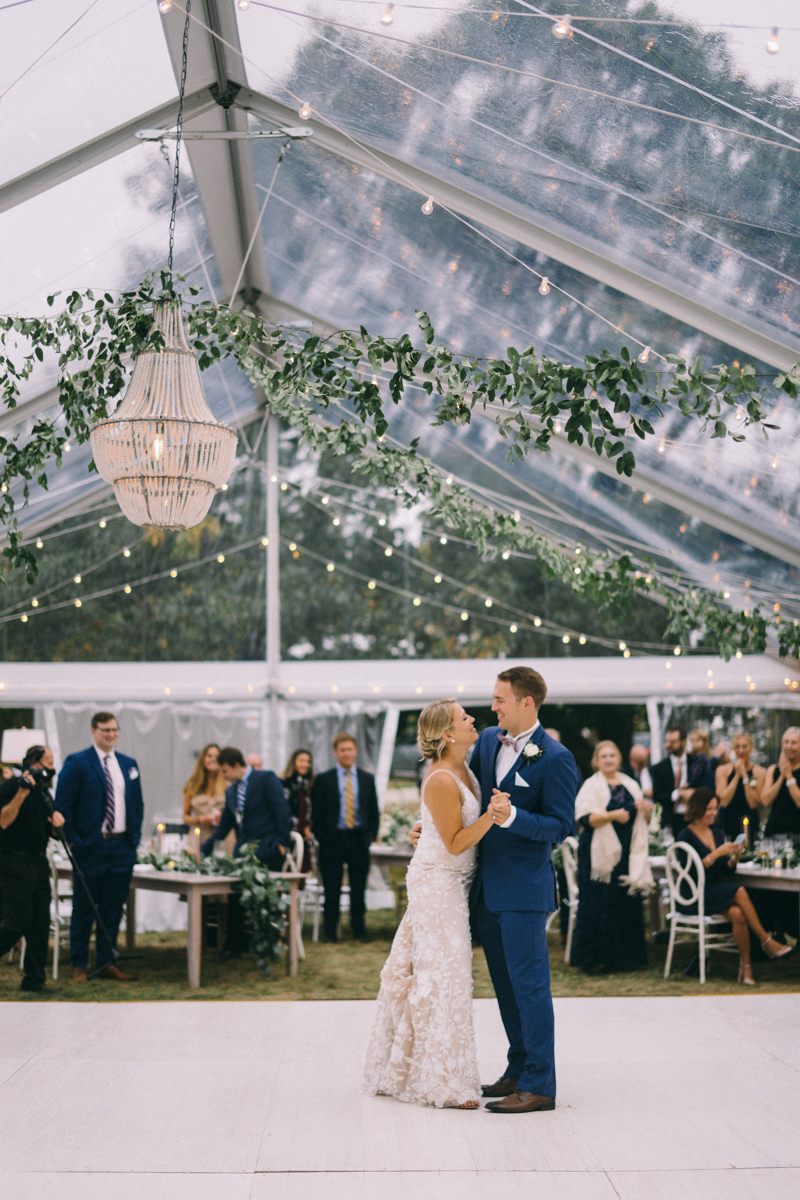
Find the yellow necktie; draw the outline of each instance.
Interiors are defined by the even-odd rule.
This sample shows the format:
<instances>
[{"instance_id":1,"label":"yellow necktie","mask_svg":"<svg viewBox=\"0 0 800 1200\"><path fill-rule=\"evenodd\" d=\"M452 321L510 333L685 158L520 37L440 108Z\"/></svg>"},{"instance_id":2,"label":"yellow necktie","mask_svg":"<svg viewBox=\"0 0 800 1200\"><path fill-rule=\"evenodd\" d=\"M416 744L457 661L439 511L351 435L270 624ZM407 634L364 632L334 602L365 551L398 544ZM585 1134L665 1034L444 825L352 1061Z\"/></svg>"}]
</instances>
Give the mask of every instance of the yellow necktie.
<instances>
[{"instance_id":1,"label":"yellow necktie","mask_svg":"<svg viewBox=\"0 0 800 1200\"><path fill-rule=\"evenodd\" d=\"M351 773L348 771L346 774L345 799L345 816L344 823L346 828L350 829L354 827L356 823L356 808L354 791Z\"/></svg>"}]
</instances>

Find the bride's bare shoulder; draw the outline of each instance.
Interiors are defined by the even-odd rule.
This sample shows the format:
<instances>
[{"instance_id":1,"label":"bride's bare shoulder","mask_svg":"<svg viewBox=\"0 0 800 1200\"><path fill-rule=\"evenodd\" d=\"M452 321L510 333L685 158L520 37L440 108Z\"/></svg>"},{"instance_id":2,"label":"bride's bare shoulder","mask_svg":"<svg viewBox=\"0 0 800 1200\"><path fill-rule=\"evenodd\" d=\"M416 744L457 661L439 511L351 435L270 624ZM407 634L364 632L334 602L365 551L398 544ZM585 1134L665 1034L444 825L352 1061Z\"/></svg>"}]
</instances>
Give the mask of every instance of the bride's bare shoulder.
<instances>
[{"instance_id":1,"label":"bride's bare shoulder","mask_svg":"<svg viewBox=\"0 0 800 1200\"><path fill-rule=\"evenodd\" d=\"M422 785L426 802L449 799L460 794L459 786L454 774L444 768L431 768L423 778Z\"/></svg>"}]
</instances>

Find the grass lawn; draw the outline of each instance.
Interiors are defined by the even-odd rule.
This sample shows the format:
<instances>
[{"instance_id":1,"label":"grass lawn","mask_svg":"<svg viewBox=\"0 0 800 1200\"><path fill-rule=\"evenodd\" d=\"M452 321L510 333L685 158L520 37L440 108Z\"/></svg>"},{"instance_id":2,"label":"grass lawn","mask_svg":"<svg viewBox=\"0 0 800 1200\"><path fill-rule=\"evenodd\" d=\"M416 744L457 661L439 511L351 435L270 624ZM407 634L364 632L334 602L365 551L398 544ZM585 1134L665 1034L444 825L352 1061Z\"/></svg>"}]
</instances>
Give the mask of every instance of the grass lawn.
<instances>
[{"instance_id":1,"label":"grass lawn","mask_svg":"<svg viewBox=\"0 0 800 1200\"><path fill-rule=\"evenodd\" d=\"M139 977L135 983L121 984L98 979L86 985L73 985L67 954L63 953L58 985L61 990L51 1001L278 1000L369 999L376 996L381 968L389 950L396 925L393 909L369 913L367 918L372 940L365 944L351 940L346 930L340 945L312 944L308 925L305 946L307 956L294 980L286 977L284 958L274 964L272 977L264 979L251 956L218 964L214 950L204 952L202 988L190 990L187 985L185 933L142 934L137 941L143 957L127 965ZM634 996L738 994L755 992L800 991L800 952L778 962L754 961L754 974L761 987L747 990L736 983L738 960L732 955L716 953L711 955L711 977L704 987L682 973L691 956L689 946L676 949L672 978L663 980L665 947L649 944L649 967L633 972L591 977L564 964L560 936L550 934L553 992L554 996ZM19 991L20 974L17 962L10 964L5 956L0 964L0 1000L51 1002ZM474 949L475 997L484 998L494 996L482 950Z\"/></svg>"}]
</instances>

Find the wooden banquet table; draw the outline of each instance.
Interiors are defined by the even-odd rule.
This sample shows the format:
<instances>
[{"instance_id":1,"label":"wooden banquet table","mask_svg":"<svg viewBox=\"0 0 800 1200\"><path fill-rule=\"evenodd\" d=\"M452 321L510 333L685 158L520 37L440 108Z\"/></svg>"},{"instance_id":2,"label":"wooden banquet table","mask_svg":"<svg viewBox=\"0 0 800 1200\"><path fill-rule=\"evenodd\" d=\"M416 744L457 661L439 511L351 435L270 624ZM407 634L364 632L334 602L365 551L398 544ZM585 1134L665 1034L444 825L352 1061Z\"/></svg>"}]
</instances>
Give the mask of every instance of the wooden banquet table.
<instances>
[{"instance_id":1,"label":"wooden banquet table","mask_svg":"<svg viewBox=\"0 0 800 1200\"><path fill-rule=\"evenodd\" d=\"M126 910L126 949L130 952L136 948L136 890L160 891L186 896L188 909L187 948L188 982L190 988L200 987L202 954L202 896L228 896L239 879L237 876L224 876L185 872L135 869L128 894ZM287 974L297 976L298 967L299 883L307 877L304 873L270 872L271 878L290 883L290 896L287 965ZM57 870L59 879L72 880L72 867L68 862L58 863Z\"/></svg>"}]
</instances>

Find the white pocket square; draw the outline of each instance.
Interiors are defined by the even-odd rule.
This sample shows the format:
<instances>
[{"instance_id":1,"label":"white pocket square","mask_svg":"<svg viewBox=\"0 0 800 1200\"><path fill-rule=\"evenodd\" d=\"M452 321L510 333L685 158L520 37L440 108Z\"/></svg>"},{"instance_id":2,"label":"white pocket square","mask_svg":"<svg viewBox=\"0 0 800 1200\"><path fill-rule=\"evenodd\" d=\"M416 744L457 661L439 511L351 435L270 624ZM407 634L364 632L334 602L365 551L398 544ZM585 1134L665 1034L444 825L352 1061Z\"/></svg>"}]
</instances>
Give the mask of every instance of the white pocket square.
<instances>
[{"instance_id":1,"label":"white pocket square","mask_svg":"<svg viewBox=\"0 0 800 1200\"><path fill-rule=\"evenodd\" d=\"M530 786L521 776L518 771L515 775L515 781L514 779L515 786L526 788L529 788Z\"/></svg>"},{"instance_id":2,"label":"white pocket square","mask_svg":"<svg viewBox=\"0 0 800 1200\"><path fill-rule=\"evenodd\" d=\"M129 778L132 780L139 778L139 774L138 770L134 767L129 769Z\"/></svg>"}]
</instances>

